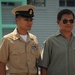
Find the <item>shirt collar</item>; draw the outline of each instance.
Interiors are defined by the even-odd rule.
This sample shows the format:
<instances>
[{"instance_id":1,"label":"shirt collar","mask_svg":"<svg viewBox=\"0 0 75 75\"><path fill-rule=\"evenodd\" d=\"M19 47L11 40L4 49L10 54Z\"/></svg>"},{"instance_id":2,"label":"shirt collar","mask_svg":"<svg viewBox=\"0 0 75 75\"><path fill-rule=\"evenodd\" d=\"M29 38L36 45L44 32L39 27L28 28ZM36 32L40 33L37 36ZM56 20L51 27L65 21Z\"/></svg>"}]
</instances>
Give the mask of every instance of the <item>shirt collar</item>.
<instances>
[{"instance_id":1,"label":"shirt collar","mask_svg":"<svg viewBox=\"0 0 75 75\"><path fill-rule=\"evenodd\" d=\"M20 36L18 32L17 33L17 28L15 28L15 29L12 33L11 39L12 38L14 40L16 40L20 38Z\"/></svg>"},{"instance_id":2,"label":"shirt collar","mask_svg":"<svg viewBox=\"0 0 75 75\"><path fill-rule=\"evenodd\" d=\"M58 30L55 34L55 36L57 36L62 35L60 31Z\"/></svg>"},{"instance_id":3,"label":"shirt collar","mask_svg":"<svg viewBox=\"0 0 75 75\"><path fill-rule=\"evenodd\" d=\"M15 28L15 29L12 33L12 37L11 37L13 40L22 39L20 35L17 31L17 28ZM28 42L34 39L33 38L33 37L31 33L27 33L27 42Z\"/></svg>"},{"instance_id":4,"label":"shirt collar","mask_svg":"<svg viewBox=\"0 0 75 75\"><path fill-rule=\"evenodd\" d=\"M55 36L63 35L60 31L59 29L55 34ZM75 37L75 35L72 31L72 36Z\"/></svg>"}]
</instances>

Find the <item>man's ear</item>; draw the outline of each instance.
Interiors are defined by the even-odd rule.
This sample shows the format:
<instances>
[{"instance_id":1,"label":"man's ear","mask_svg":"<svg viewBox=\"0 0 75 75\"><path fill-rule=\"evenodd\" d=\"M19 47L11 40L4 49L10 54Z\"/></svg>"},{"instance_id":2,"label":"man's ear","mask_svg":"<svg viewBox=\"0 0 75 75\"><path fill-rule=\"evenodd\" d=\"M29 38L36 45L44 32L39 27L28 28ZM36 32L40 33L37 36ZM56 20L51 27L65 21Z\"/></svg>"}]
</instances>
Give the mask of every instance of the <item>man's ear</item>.
<instances>
[{"instance_id":1,"label":"man's ear","mask_svg":"<svg viewBox=\"0 0 75 75\"><path fill-rule=\"evenodd\" d=\"M16 18L15 21L18 22L18 18Z\"/></svg>"}]
</instances>

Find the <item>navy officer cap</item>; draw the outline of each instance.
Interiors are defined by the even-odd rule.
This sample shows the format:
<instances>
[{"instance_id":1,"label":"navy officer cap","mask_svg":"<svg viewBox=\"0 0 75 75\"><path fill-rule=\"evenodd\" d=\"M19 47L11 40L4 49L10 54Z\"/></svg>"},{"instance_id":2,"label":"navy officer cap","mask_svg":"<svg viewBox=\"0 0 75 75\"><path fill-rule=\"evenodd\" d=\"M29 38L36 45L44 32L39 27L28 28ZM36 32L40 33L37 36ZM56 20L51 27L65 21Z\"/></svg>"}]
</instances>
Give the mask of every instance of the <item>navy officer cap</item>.
<instances>
[{"instance_id":1,"label":"navy officer cap","mask_svg":"<svg viewBox=\"0 0 75 75\"><path fill-rule=\"evenodd\" d=\"M17 17L18 16L30 18L34 17L35 6L31 5L27 5L23 6L19 6L15 8L12 10L12 14L13 14Z\"/></svg>"}]
</instances>

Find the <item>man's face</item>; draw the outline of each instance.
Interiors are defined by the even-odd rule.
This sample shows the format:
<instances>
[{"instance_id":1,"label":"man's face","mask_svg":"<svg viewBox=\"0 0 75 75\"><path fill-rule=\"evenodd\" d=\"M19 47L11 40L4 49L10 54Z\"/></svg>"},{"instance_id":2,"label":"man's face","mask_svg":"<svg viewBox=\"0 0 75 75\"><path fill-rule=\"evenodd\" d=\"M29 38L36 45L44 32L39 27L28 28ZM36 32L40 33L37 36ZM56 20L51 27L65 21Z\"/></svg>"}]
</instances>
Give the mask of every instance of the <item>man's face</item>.
<instances>
[{"instance_id":1,"label":"man's face","mask_svg":"<svg viewBox=\"0 0 75 75\"><path fill-rule=\"evenodd\" d=\"M73 28L74 24L74 22L73 15L71 14L64 14L59 22L58 20L57 22L60 28L60 31L67 32L71 32Z\"/></svg>"},{"instance_id":2,"label":"man's face","mask_svg":"<svg viewBox=\"0 0 75 75\"><path fill-rule=\"evenodd\" d=\"M31 30L32 24L32 19L30 18L26 18L20 17L22 18L16 18L16 22L19 29L21 30L25 30L26 31Z\"/></svg>"}]
</instances>

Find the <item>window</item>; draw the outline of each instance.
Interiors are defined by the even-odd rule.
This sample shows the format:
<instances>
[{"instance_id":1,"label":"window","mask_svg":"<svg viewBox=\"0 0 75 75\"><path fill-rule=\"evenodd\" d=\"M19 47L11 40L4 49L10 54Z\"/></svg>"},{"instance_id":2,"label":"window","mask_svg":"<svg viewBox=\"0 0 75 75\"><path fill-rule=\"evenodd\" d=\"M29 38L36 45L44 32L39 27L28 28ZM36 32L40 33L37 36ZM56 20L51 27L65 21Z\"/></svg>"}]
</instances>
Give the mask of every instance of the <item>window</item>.
<instances>
[{"instance_id":1,"label":"window","mask_svg":"<svg viewBox=\"0 0 75 75\"><path fill-rule=\"evenodd\" d=\"M63 6L74 7L75 5L75 0L59 0L59 6Z\"/></svg>"},{"instance_id":2,"label":"window","mask_svg":"<svg viewBox=\"0 0 75 75\"><path fill-rule=\"evenodd\" d=\"M1 2L2 6L14 6L16 4L12 2L2 2L2 4Z\"/></svg>"},{"instance_id":3,"label":"window","mask_svg":"<svg viewBox=\"0 0 75 75\"><path fill-rule=\"evenodd\" d=\"M26 3L27 5L26 0L0 0L1 5L0 6L1 6L0 9L1 7L0 14L1 14L0 21L0 32L1 36L0 34L0 39L6 34L10 33L12 30L13 32L13 30L16 26L15 20L15 16L11 13L12 9L18 6L25 5Z\"/></svg>"},{"instance_id":4,"label":"window","mask_svg":"<svg viewBox=\"0 0 75 75\"><path fill-rule=\"evenodd\" d=\"M32 4L32 5L44 7L45 5L45 0L27 0L27 4Z\"/></svg>"},{"instance_id":5,"label":"window","mask_svg":"<svg viewBox=\"0 0 75 75\"><path fill-rule=\"evenodd\" d=\"M11 10L17 6L21 5L21 2L1 2L1 4L2 8L1 6L2 12L2 24L15 24L15 18L11 12Z\"/></svg>"}]
</instances>

